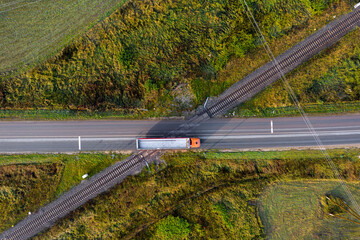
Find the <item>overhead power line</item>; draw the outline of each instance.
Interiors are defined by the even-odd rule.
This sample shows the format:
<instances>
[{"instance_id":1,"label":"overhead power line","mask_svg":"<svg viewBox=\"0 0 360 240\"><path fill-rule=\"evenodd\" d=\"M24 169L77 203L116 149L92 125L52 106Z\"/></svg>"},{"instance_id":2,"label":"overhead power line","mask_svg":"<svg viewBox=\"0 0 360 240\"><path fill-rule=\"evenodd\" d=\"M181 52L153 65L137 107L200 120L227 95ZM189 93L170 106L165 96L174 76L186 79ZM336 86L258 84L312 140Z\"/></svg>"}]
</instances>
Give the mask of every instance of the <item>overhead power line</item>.
<instances>
[{"instance_id":1,"label":"overhead power line","mask_svg":"<svg viewBox=\"0 0 360 240\"><path fill-rule=\"evenodd\" d=\"M300 104L300 103L288 81L280 65L276 59L265 38L250 8L245 0L243 0L241 3L253 27L261 40L264 44L264 47L268 55L273 62L274 66L280 74L286 89L301 115L306 125L323 155L326 160L334 173L335 176L339 181L346 194L355 208L356 212L360 215L360 208L358 204L343 178L324 146L320 138L318 133L317 133L307 115Z\"/></svg>"}]
</instances>

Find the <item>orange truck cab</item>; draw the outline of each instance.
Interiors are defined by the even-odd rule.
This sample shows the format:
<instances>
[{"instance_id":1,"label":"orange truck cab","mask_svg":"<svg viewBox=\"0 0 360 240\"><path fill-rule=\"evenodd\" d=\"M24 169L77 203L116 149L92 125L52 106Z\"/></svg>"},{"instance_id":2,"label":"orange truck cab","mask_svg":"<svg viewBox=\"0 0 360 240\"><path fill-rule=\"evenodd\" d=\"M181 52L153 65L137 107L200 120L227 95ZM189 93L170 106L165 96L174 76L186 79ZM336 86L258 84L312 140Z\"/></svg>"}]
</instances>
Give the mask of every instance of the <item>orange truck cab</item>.
<instances>
[{"instance_id":1,"label":"orange truck cab","mask_svg":"<svg viewBox=\"0 0 360 240\"><path fill-rule=\"evenodd\" d=\"M200 139L198 138L190 138L190 147L193 148L199 148L200 146Z\"/></svg>"}]
</instances>

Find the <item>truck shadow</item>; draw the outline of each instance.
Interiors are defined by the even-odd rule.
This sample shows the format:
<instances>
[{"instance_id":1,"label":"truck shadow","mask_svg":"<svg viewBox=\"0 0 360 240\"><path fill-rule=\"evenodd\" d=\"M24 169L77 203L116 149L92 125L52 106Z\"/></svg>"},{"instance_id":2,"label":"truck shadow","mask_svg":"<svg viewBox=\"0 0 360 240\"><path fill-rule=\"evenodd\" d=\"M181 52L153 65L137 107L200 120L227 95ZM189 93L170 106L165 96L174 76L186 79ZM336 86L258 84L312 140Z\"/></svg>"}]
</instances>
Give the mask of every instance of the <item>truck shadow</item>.
<instances>
[{"instance_id":1,"label":"truck shadow","mask_svg":"<svg viewBox=\"0 0 360 240\"><path fill-rule=\"evenodd\" d=\"M241 126L246 120L245 118L241 120L237 119L236 123L232 122L232 118L214 118L194 126L190 127L176 135L176 137L187 137L200 138L202 147L202 149L212 149L221 143L226 136L231 135L233 131L241 127ZM161 120L145 133L138 137L153 138L158 138L169 137L168 133L172 131L176 130L187 121L181 120Z\"/></svg>"},{"instance_id":2,"label":"truck shadow","mask_svg":"<svg viewBox=\"0 0 360 240\"><path fill-rule=\"evenodd\" d=\"M167 137L168 133L179 128L181 124L185 124L185 120L161 120L157 123L145 133L142 137L151 138L162 138ZM178 137L182 137L184 136L180 136Z\"/></svg>"}]
</instances>

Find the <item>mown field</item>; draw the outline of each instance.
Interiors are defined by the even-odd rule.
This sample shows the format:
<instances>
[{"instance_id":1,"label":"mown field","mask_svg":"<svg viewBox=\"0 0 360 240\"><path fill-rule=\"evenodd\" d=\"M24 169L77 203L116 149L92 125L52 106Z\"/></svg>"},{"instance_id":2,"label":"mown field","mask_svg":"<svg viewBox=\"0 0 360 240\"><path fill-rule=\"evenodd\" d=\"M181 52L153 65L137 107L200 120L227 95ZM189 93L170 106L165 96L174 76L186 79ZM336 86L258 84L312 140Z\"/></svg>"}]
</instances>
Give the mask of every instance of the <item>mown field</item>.
<instances>
[{"instance_id":1,"label":"mown field","mask_svg":"<svg viewBox=\"0 0 360 240\"><path fill-rule=\"evenodd\" d=\"M346 194L338 181L324 180L313 180L309 181L292 181L276 184L266 189L260 199L262 205L260 215L269 239L360 239L360 222L357 224L329 216L323 210L324 195L329 194L341 198L349 202ZM353 194L358 203L360 200L359 182L348 183L348 187ZM342 216L352 220L357 220L346 212Z\"/></svg>"},{"instance_id":2,"label":"mown field","mask_svg":"<svg viewBox=\"0 0 360 240\"><path fill-rule=\"evenodd\" d=\"M79 1L75 0L61 0L57 1L53 0L44 1L26 0L15 1L11 0L0 0L0 76L13 75L38 63L46 60L51 56L58 53L65 45L70 43L74 38L80 36L89 28L95 24L101 19L106 17L117 8L124 4L127 0L106 0L102 1L84 0Z\"/></svg>"},{"instance_id":3,"label":"mown field","mask_svg":"<svg viewBox=\"0 0 360 240\"><path fill-rule=\"evenodd\" d=\"M346 228L336 228L338 223L353 229L357 229L352 225L347 225L335 220L324 217L317 203L330 191L336 192L336 197L347 198L338 188L327 162L320 157L318 151L293 151L279 152L243 152L235 153L201 152L167 153L164 157L166 165L151 166L151 174L145 169L140 175L127 178L124 182L81 207L59 222L49 230L39 235L34 239L265 239L270 229L278 229L284 219L293 230L304 228L303 216L324 229L331 228L335 231ZM113 160L110 155L100 155L94 160L88 155L81 155L78 162L77 156L58 156L69 160L60 162L58 173L51 175L45 166L52 166L57 163L51 161L52 155L36 156L20 156L0 158L2 172L11 171L12 175L0 175L2 193L0 203L0 209L8 209L3 217L1 230L25 216L29 208L35 209L58 193L63 180L68 182L72 174L60 174L67 163L77 163L76 167L69 167L79 173L75 175L80 177L83 172L94 172L100 170L101 159L106 159L108 164ZM358 190L353 188L354 181L358 181L360 167L359 158L360 152L356 149L337 149L328 151L355 195L360 197ZM17 205L9 204L7 192L11 188L15 191L24 187L25 180L27 188L22 191L28 194L26 198L19 195L15 195L16 203L21 201L23 207L17 212ZM47 196L43 196L39 193L41 184L49 184L43 191L49 192ZM40 203L34 204L31 200L33 195L42 196ZM286 239L288 232L280 231L281 235L272 239ZM305 228L319 230L309 222ZM26 170L28 174L21 174L21 182L15 177ZM308 231L309 236L315 237L317 232ZM75 182L71 183L60 189L64 190ZM32 171L39 177L34 179ZM13 164L17 161L27 164ZM297 211L302 211L303 215L299 216ZM276 205L272 200L277 198ZM272 197L275 193L279 196ZM279 207L283 203L284 208ZM83 162L88 159L88 163Z\"/></svg>"},{"instance_id":4,"label":"mown field","mask_svg":"<svg viewBox=\"0 0 360 240\"><path fill-rule=\"evenodd\" d=\"M56 56L30 70L15 77L9 78L5 76L0 80L0 105L2 109L31 109L81 110L148 109L144 116L161 116L178 115L185 111L193 109L207 97L217 95L229 86L269 60L262 49L261 44L244 12L240 1L213 0L204 2L196 0L189 1L177 0L146 1L132 0L105 19L65 48ZM350 11L355 1L351 0L337 0L265 1L253 0L250 5L276 56L281 53L338 16ZM316 68L322 71L309 71L310 63L291 74L298 74L290 80L302 103L329 103L359 100L357 77L354 71L358 63L357 37L360 31L355 31L334 48L316 57ZM269 107L284 107L292 104L283 88L278 84L258 96L243 108L256 112ZM346 81L338 81L344 77Z\"/></svg>"}]
</instances>

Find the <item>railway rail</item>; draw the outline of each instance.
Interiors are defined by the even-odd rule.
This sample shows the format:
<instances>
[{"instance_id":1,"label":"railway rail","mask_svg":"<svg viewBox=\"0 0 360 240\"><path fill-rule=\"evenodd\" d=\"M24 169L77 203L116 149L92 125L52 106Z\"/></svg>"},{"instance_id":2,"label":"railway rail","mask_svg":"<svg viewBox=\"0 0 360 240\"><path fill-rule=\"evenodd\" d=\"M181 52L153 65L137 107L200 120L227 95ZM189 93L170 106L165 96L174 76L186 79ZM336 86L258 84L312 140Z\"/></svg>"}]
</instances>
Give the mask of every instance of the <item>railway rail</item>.
<instances>
[{"instance_id":1,"label":"railway rail","mask_svg":"<svg viewBox=\"0 0 360 240\"><path fill-rule=\"evenodd\" d=\"M318 31L276 58L279 65L275 65L274 61L270 62L249 75L239 82L235 84L218 97L210 101L208 105L199 110L193 117L189 119L176 130L169 132L168 136L179 136L184 134L192 128L199 125L203 121L226 112L240 103L248 99L260 91L280 78L280 70L285 74L289 72L319 52L332 45L353 29L360 24L360 7L352 12L334 21ZM0 235L0 239L19 240L29 238L51 226L55 221L63 217L86 202L120 182L127 176L138 172L147 164L146 159L150 162L159 158L163 153L159 151L142 151L121 162L117 163L91 178L83 182L66 193L61 197L20 222L14 227L7 230Z\"/></svg>"},{"instance_id":2,"label":"railway rail","mask_svg":"<svg viewBox=\"0 0 360 240\"><path fill-rule=\"evenodd\" d=\"M328 47L335 43L350 31L360 24L360 8L357 9L324 27L303 41L276 58L277 66L273 60L246 77L241 81L235 84L218 97L210 102L209 106L202 110L197 115L198 117L205 114L211 117L222 114L244 101L248 99L260 91L280 78L280 69L285 75L304 62Z\"/></svg>"},{"instance_id":3,"label":"railway rail","mask_svg":"<svg viewBox=\"0 0 360 240\"><path fill-rule=\"evenodd\" d=\"M12 228L0 235L0 239L15 240L27 239L44 230L50 226L57 220L67 215L70 211L74 210L86 202L120 182L127 176L139 172L147 164L146 159L156 159L163 153L159 151L142 151L122 161L117 163L91 178L82 182L82 183L75 187L52 203L42 208L37 212L31 215Z\"/></svg>"},{"instance_id":4,"label":"railway rail","mask_svg":"<svg viewBox=\"0 0 360 240\"><path fill-rule=\"evenodd\" d=\"M207 106L203 106L195 115L177 129L169 133L168 136L175 136L180 134L184 134L191 128L197 126L203 121L222 114L232 109L232 108L250 98L265 88L281 78L280 69L285 75L321 51L332 45L360 24L360 8L357 8L348 14L332 22L282 54L276 58L277 66L274 60L266 64L236 83L216 98L212 99Z\"/></svg>"}]
</instances>

